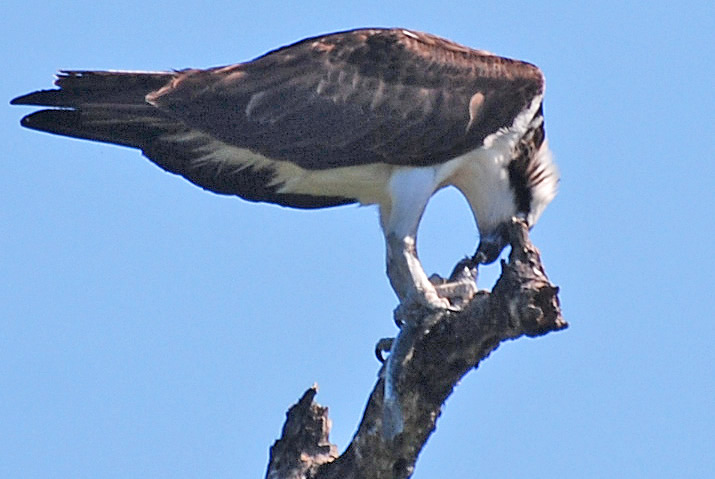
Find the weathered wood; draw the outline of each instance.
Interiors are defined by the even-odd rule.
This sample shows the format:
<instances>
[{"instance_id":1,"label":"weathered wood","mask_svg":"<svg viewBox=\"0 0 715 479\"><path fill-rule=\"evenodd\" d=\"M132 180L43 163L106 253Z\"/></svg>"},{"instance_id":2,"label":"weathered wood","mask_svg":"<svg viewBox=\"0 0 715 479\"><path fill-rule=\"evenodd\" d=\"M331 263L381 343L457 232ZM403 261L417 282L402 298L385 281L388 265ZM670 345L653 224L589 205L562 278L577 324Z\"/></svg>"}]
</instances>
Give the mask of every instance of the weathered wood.
<instances>
[{"instance_id":1,"label":"weathered wood","mask_svg":"<svg viewBox=\"0 0 715 479\"><path fill-rule=\"evenodd\" d=\"M411 329L398 367L392 371L402 428L394 437L383 432L385 367L380 372L379 378L370 396L360 425L351 443L342 455L336 458L335 446L329 444L327 410L312 402L316 390L311 388L289 412L282 437L271 450L271 460L267 476L271 479L400 479L410 477L421 450L434 429L443 404L461 378L474 368L504 341L526 336L538 336L566 328L568 324L562 319L556 287L547 279L538 251L529 241L527 228L523 221L514 220L509 229L512 247L508 263L502 261L502 274L491 292L479 291L460 312L445 311L437 314L418 309L400 310L402 318L420 326Z\"/></svg>"},{"instance_id":2,"label":"weathered wood","mask_svg":"<svg viewBox=\"0 0 715 479\"><path fill-rule=\"evenodd\" d=\"M321 464L335 460L338 456L337 447L329 442L330 421L328 417L328 407L322 407L313 401L317 391L317 385L308 389L297 403L289 409L280 439L271 447L269 466L266 479L299 479L311 477Z\"/></svg>"}]
</instances>

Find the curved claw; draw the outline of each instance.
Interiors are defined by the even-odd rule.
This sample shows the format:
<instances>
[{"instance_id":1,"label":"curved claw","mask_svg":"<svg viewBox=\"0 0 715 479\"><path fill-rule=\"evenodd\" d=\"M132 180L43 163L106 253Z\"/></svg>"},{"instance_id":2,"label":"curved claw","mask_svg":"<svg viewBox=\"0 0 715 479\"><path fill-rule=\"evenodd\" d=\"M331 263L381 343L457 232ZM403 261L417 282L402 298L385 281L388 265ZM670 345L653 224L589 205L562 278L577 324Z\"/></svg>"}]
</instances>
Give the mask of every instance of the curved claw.
<instances>
[{"instance_id":1,"label":"curved claw","mask_svg":"<svg viewBox=\"0 0 715 479\"><path fill-rule=\"evenodd\" d=\"M376 357L380 362L384 364L388 360L382 355L386 352L389 352L392 348L394 342L394 338L382 338L376 343L374 352Z\"/></svg>"},{"instance_id":2,"label":"curved claw","mask_svg":"<svg viewBox=\"0 0 715 479\"><path fill-rule=\"evenodd\" d=\"M456 264L450 276L448 281L452 282L469 280L473 282L476 282L478 274L478 266L482 257L481 253L477 252L473 257L465 257Z\"/></svg>"}]
</instances>

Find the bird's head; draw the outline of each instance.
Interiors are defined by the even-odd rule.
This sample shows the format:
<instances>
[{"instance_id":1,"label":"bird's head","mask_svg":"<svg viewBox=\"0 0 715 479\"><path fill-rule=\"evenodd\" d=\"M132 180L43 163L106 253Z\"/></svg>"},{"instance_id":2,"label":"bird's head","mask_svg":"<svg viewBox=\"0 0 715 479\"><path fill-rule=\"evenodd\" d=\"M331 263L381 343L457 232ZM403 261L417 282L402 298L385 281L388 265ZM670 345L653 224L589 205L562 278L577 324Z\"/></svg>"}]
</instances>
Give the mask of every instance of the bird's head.
<instances>
[{"instance_id":1,"label":"bird's head","mask_svg":"<svg viewBox=\"0 0 715 479\"><path fill-rule=\"evenodd\" d=\"M473 258L474 263L479 264L489 264L494 262L499 256L508 243L506 223L500 223L497 227L488 233L484 233L480 234L480 241L476 252Z\"/></svg>"},{"instance_id":2,"label":"bird's head","mask_svg":"<svg viewBox=\"0 0 715 479\"><path fill-rule=\"evenodd\" d=\"M559 176L546 140L538 142L538 147L531 150L527 149L521 151L521 156L515 157L507 167L508 179L504 184L509 186L502 191L492 195L493 201L486 201L483 205L489 205L486 210L478 211L478 221L480 236L480 242L473 259L474 264L489 264L495 262L509 242L508 225L514 217L525 220L529 228L533 227L547 206L556 194Z\"/></svg>"}]
</instances>

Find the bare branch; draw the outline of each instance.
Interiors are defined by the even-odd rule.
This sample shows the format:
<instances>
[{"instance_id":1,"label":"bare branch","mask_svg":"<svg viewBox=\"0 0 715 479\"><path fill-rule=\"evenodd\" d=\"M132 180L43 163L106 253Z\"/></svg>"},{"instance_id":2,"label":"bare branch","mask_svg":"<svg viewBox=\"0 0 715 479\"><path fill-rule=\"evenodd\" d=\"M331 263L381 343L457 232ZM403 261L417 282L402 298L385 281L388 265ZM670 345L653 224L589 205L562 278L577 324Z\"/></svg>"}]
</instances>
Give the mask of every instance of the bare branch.
<instances>
[{"instance_id":1,"label":"bare branch","mask_svg":"<svg viewBox=\"0 0 715 479\"><path fill-rule=\"evenodd\" d=\"M318 387L314 385L304 393L299 402L289 409L283 429L281 438L271 447L269 467L266 479L300 479L308 477L312 477L317 467L324 463L333 461L338 457L337 447L329 442L330 421L328 417L328 407L322 407L313 401Z\"/></svg>"},{"instance_id":2,"label":"bare branch","mask_svg":"<svg viewBox=\"0 0 715 479\"><path fill-rule=\"evenodd\" d=\"M526 336L538 336L566 328L567 324L561 316L557 287L551 284L546 276L538 251L529 240L527 227L523 221L514 220L510 227L512 249L508 263L502 261L502 274L491 292L480 291L461 312L444 311L437 315L417 309L399 311L403 315L418 315L409 319L411 323L423 326L411 330L394 379L402 422L400 432L393 437L383 432L385 367L380 372L380 376L371 394L358 430L346 451L335 460L335 446L328 443L328 422L326 409L312 402L316 389L308 390L298 404L290 409L282 437L271 450L271 461L267 477L271 479L358 479L407 478L412 474L418 455L435 427L442 406L459 380L504 341Z\"/></svg>"}]
</instances>

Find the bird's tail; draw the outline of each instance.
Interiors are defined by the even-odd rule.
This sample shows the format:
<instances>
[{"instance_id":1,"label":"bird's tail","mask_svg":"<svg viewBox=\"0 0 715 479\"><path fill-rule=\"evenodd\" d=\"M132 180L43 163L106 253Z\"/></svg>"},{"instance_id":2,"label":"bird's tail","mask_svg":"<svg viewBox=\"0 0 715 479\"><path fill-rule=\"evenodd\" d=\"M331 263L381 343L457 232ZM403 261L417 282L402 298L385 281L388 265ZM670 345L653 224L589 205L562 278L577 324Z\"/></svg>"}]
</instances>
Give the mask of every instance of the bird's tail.
<instances>
[{"instance_id":1,"label":"bird's tail","mask_svg":"<svg viewBox=\"0 0 715 479\"><path fill-rule=\"evenodd\" d=\"M34 92L12 100L10 104L48 107L24 117L20 123L25 127L54 134L138 148L154 163L165 170L182 176L197 185L216 193L235 195L251 201L265 201L300 208L314 208L332 206L354 202L352 198L292 194L279 192L280 185L274 182L275 171L272 167L236 162L246 152L240 148L227 144L207 133L188 124L164 109L151 103L155 93L171 85L182 72L72 71L61 71L55 82L57 89Z\"/></svg>"},{"instance_id":2,"label":"bird's tail","mask_svg":"<svg viewBox=\"0 0 715 479\"><path fill-rule=\"evenodd\" d=\"M144 146L149 139L178 127L176 122L150 105L145 99L146 95L163 87L174 78L175 73L169 72L87 71L60 71L55 82L58 89L38 91L13 99L10 104L52 107L25 116L20 123L25 127L55 134L140 148Z\"/></svg>"}]
</instances>

